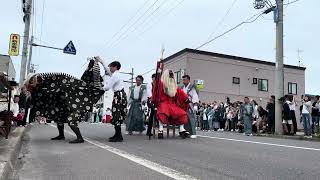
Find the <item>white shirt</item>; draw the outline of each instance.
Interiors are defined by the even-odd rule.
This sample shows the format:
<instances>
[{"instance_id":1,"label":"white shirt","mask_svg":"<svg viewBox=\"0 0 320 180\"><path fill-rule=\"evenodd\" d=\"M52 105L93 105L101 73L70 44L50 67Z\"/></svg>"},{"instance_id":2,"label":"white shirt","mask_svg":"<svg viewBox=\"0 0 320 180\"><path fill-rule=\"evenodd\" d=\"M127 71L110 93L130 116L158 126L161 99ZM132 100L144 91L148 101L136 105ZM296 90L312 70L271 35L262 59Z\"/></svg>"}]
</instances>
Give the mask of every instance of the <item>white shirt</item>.
<instances>
[{"instance_id":1,"label":"white shirt","mask_svg":"<svg viewBox=\"0 0 320 180\"><path fill-rule=\"evenodd\" d=\"M148 97L152 97L152 83L149 83L147 86L147 95Z\"/></svg>"},{"instance_id":2,"label":"white shirt","mask_svg":"<svg viewBox=\"0 0 320 180\"><path fill-rule=\"evenodd\" d=\"M195 89L196 88L192 88L192 89L189 93L188 95L187 91L188 93L189 86L191 85L190 82L187 86L183 86L183 91L189 96L190 94L190 96L192 103L198 103L199 101L199 97Z\"/></svg>"},{"instance_id":3,"label":"white shirt","mask_svg":"<svg viewBox=\"0 0 320 180\"><path fill-rule=\"evenodd\" d=\"M13 113L13 116L16 117L17 117L17 116L19 113L19 104L17 103L12 103L10 109Z\"/></svg>"},{"instance_id":4,"label":"white shirt","mask_svg":"<svg viewBox=\"0 0 320 180\"><path fill-rule=\"evenodd\" d=\"M303 103L302 115L303 114L310 114L311 112L311 108L312 104L311 101L310 101Z\"/></svg>"},{"instance_id":5,"label":"white shirt","mask_svg":"<svg viewBox=\"0 0 320 180\"><path fill-rule=\"evenodd\" d=\"M287 101L288 104L291 111L295 111L296 109L296 103L294 102Z\"/></svg>"},{"instance_id":6,"label":"white shirt","mask_svg":"<svg viewBox=\"0 0 320 180\"><path fill-rule=\"evenodd\" d=\"M315 107L317 108L320 113L320 102L319 102L317 103L316 103Z\"/></svg>"},{"instance_id":7,"label":"white shirt","mask_svg":"<svg viewBox=\"0 0 320 180\"><path fill-rule=\"evenodd\" d=\"M106 112L106 116L107 115L111 116L112 113L111 110L107 110Z\"/></svg>"},{"instance_id":8,"label":"white shirt","mask_svg":"<svg viewBox=\"0 0 320 180\"><path fill-rule=\"evenodd\" d=\"M207 117L206 113L207 109L204 109L203 118L204 121L208 120Z\"/></svg>"},{"instance_id":9,"label":"white shirt","mask_svg":"<svg viewBox=\"0 0 320 180\"><path fill-rule=\"evenodd\" d=\"M139 99L140 89L141 89L141 85L139 86L136 85L134 88L133 97L134 95L133 99ZM147 90L146 88L143 92L143 93L142 97L141 102L145 101L146 102L148 97ZM129 91L128 102L129 100L128 105L130 105L132 101L131 96L131 90Z\"/></svg>"},{"instance_id":10,"label":"white shirt","mask_svg":"<svg viewBox=\"0 0 320 180\"><path fill-rule=\"evenodd\" d=\"M103 88L106 91L110 90L110 89L114 91L114 92L118 91L122 91L120 90L124 89L123 83L121 79L120 80L120 75L118 71L117 71L113 73L108 80L107 79Z\"/></svg>"},{"instance_id":11,"label":"white shirt","mask_svg":"<svg viewBox=\"0 0 320 180\"><path fill-rule=\"evenodd\" d=\"M290 102L289 105L289 107L291 111L295 111L296 109L296 103L294 102Z\"/></svg>"},{"instance_id":12,"label":"white shirt","mask_svg":"<svg viewBox=\"0 0 320 180\"><path fill-rule=\"evenodd\" d=\"M259 118L259 114L258 109L259 106L258 105L254 105L254 108L253 117L257 119Z\"/></svg>"}]
</instances>

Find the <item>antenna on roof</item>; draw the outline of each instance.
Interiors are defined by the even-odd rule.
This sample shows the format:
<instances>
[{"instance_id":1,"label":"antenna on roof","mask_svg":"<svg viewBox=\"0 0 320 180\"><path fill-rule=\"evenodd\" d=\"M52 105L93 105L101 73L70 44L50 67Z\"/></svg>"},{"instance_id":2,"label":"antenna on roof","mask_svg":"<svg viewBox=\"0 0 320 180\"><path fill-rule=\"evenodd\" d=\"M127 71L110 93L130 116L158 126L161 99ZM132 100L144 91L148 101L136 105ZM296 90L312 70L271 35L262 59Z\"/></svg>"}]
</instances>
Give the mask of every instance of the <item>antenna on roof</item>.
<instances>
[{"instance_id":1,"label":"antenna on roof","mask_svg":"<svg viewBox=\"0 0 320 180\"><path fill-rule=\"evenodd\" d=\"M161 56L160 60L162 61L164 56L165 48L163 44L162 45L161 52Z\"/></svg>"},{"instance_id":2,"label":"antenna on roof","mask_svg":"<svg viewBox=\"0 0 320 180\"><path fill-rule=\"evenodd\" d=\"M302 59L300 55L301 52L302 54L303 50L299 49L297 50L298 56L298 66L301 67L303 66Z\"/></svg>"}]
</instances>

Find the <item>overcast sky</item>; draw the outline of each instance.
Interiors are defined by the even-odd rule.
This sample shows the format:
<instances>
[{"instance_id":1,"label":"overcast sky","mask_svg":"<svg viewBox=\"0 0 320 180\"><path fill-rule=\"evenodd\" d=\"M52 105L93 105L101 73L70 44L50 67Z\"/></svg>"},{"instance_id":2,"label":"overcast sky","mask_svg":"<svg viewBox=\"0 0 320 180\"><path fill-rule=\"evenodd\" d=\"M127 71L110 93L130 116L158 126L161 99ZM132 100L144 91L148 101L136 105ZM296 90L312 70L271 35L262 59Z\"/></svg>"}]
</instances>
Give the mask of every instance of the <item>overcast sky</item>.
<instances>
[{"instance_id":1,"label":"overcast sky","mask_svg":"<svg viewBox=\"0 0 320 180\"><path fill-rule=\"evenodd\" d=\"M83 72L83 66L88 56L99 55L109 61L115 59L121 60L123 67L122 71L129 71L133 66L137 74L146 72L154 67L156 61L160 56L161 45L165 46L165 57L185 48L195 48L204 42L214 32L213 37L225 31L247 18L260 11L253 9L253 0L240 0L236 1L229 14L224 18L223 23L219 23L235 0L184 0L179 5L180 0L92 0L88 1L70 0L35 0L35 20L33 24L33 33L36 39L36 43L60 47L64 47L69 40L73 41L77 50L77 56L66 55L59 51L41 48L34 48L33 63L39 65L39 72L65 72L77 76ZM320 94L319 72L320 68L320 61L318 60L320 23L320 0L301 0L290 5L285 8L284 44L285 48L285 64L298 65L298 49L304 50L301 54L302 62L307 68L306 73L306 93ZM275 27L271 13L253 23L244 25L201 49L204 50L270 61L275 61ZM1 0L0 20L1 24L0 33L0 54L8 54L8 41L10 33L19 33L22 37L24 26L22 19L21 0ZM19 74L21 56L12 58L18 75ZM132 25L128 25L112 38L131 18ZM150 10L145 12L154 2L155 4ZM143 8L136 14L140 7ZM141 16L140 21L136 20Z\"/></svg>"}]
</instances>

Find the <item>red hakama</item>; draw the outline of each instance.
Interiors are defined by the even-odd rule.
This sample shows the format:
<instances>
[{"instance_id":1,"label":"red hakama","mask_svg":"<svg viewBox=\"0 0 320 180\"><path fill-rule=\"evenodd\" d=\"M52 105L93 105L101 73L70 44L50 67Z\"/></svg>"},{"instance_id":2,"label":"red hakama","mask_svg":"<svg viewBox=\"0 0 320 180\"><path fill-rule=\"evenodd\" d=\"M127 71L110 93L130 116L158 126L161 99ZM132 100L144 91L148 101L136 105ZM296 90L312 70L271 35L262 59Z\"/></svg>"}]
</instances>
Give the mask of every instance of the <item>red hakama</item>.
<instances>
[{"instance_id":1,"label":"red hakama","mask_svg":"<svg viewBox=\"0 0 320 180\"><path fill-rule=\"evenodd\" d=\"M175 96L176 97L169 97L169 96L165 94L163 87L164 86L162 82L161 81L158 87L158 88L154 88L154 89L152 97L152 102L155 102L156 98L155 96L156 90L157 89L158 89L157 95L158 95L157 99L158 103L157 114L157 118L164 124L168 124L168 120L170 124L179 125L186 124L188 121L187 108L188 110L188 102L187 104L188 97L186 93L179 87L177 88L177 92ZM157 87L156 83L154 83L154 87Z\"/></svg>"}]
</instances>

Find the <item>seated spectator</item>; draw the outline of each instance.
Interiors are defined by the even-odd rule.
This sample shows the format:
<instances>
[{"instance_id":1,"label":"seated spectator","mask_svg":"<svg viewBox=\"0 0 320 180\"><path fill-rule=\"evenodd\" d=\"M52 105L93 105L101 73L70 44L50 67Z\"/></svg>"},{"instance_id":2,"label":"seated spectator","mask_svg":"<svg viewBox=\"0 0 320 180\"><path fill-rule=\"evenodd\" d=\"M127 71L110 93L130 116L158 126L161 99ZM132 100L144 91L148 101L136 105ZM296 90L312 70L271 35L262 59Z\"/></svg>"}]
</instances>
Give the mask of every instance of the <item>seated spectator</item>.
<instances>
[{"instance_id":1,"label":"seated spectator","mask_svg":"<svg viewBox=\"0 0 320 180\"><path fill-rule=\"evenodd\" d=\"M13 101L12 100L10 109L13 114L14 120L16 122L23 120L23 116L21 112L20 114L19 103L20 97L17 95L15 95Z\"/></svg>"},{"instance_id":2,"label":"seated spectator","mask_svg":"<svg viewBox=\"0 0 320 180\"><path fill-rule=\"evenodd\" d=\"M264 133L266 132L267 124L267 119L268 113L265 109L264 110L262 106L259 106L258 108L259 118L257 124L258 132L260 133Z\"/></svg>"}]
</instances>

